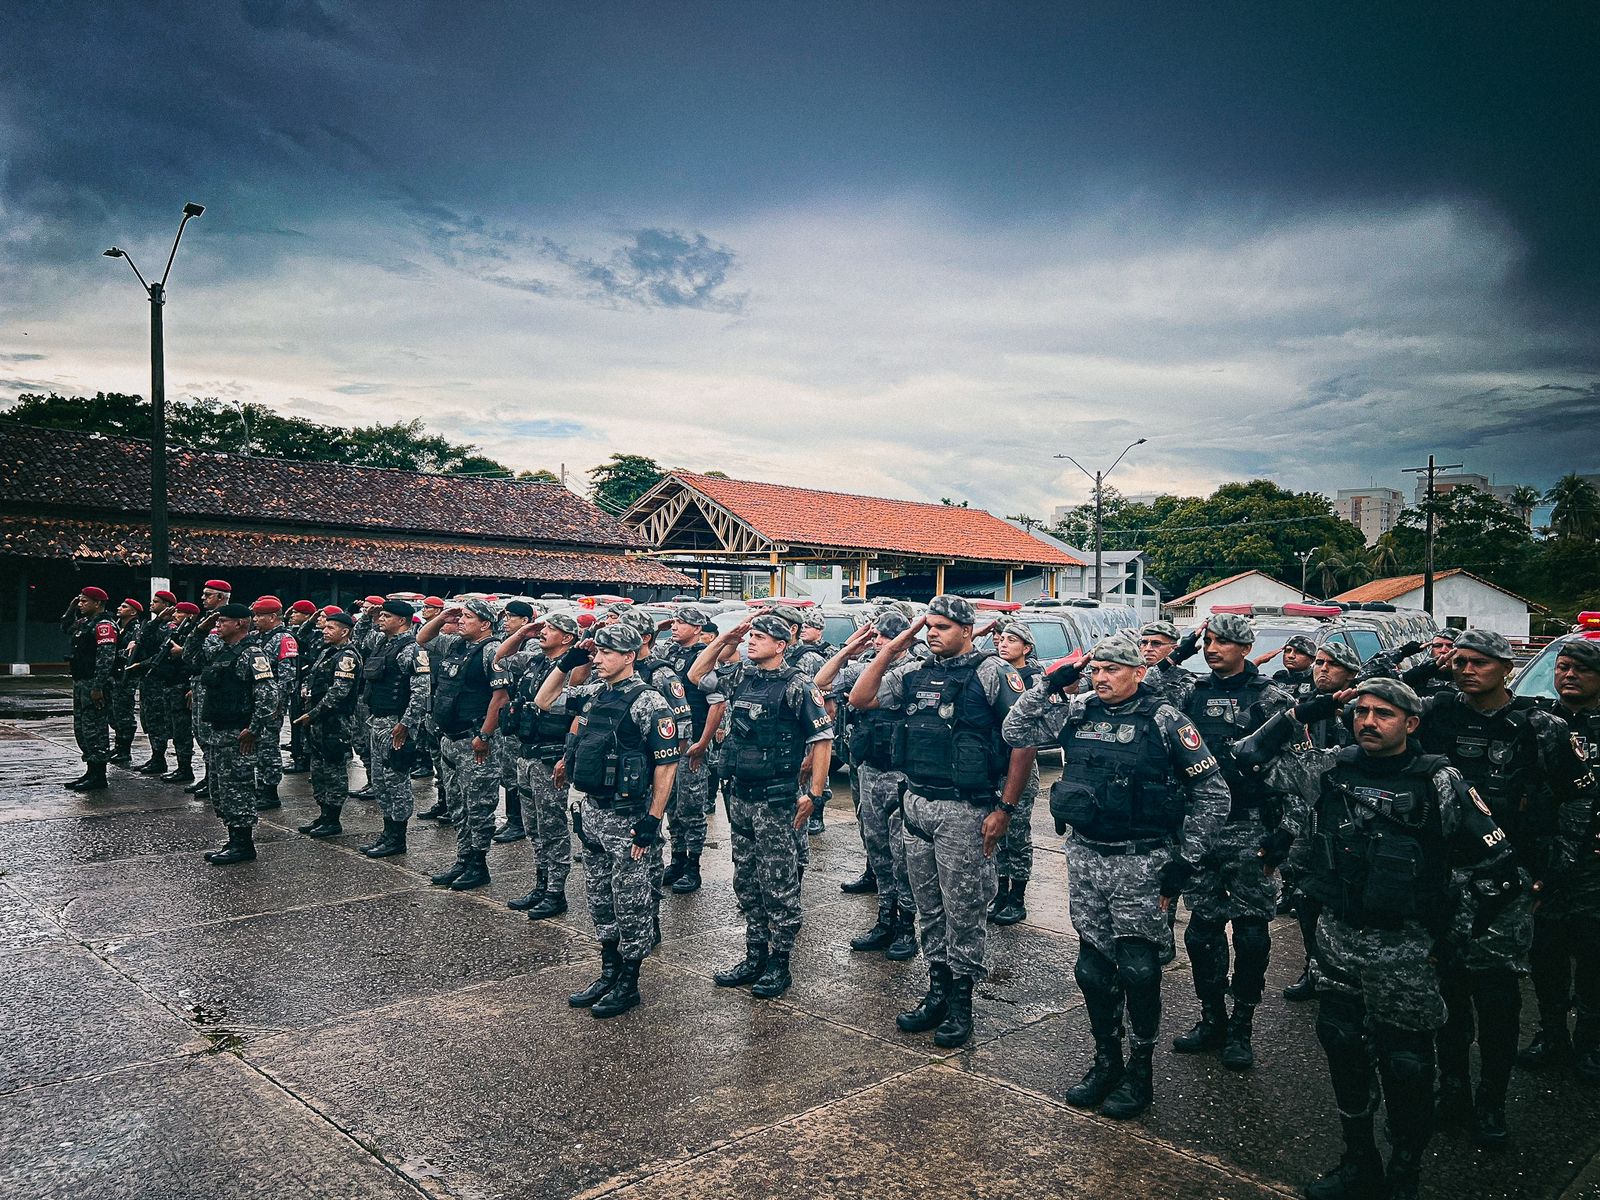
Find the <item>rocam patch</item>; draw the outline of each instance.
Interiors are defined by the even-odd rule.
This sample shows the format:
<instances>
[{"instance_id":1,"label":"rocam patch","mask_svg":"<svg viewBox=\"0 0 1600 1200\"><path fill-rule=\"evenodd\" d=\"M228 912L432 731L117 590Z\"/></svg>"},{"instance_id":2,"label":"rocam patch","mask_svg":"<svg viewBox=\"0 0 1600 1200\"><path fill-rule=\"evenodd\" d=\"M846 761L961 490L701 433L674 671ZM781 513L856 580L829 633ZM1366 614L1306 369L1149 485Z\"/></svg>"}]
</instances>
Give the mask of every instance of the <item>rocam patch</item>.
<instances>
[{"instance_id":1,"label":"rocam patch","mask_svg":"<svg viewBox=\"0 0 1600 1200\"><path fill-rule=\"evenodd\" d=\"M676 722L671 716L657 719L657 731L660 737L666 740L674 740L676 736Z\"/></svg>"},{"instance_id":2,"label":"rocam patch","mask_svg":"<svg viewBox=\"0 0 1600 1200\"><path fill-rule=\"evenodd\" d=\"M1014 671L1009 671L1006 676L1007 683L1014 691L1020 694L1025 691L1025 685L1020 675Z\"/></svg>"},{"instance_id":3,"label":"rocam patch","mask_svg":"<svg viewBox=\"0 0 1600 1200\"><path fill-rule=\"evenodd\" d=\"M1178 728L1177 732L1180 743L1191 752L1199 750L1202 744L1202 739L1197 729L1191 724L1186 723Z\"/></svg>"}]
</instances>

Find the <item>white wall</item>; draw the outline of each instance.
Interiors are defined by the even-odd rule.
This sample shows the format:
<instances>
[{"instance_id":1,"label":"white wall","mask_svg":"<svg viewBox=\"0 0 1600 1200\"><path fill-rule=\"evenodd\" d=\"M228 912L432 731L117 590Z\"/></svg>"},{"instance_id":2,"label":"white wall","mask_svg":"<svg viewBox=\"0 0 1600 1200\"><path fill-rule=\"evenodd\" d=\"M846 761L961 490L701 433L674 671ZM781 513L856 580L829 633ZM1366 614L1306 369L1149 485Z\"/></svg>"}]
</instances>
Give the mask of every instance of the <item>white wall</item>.
<instances>
[{"instance_id":1,"label":"white wall","mask_svg":"<svg viewBox=\"0 0 1600 1200\"><path fill-rule=\"evenodd\" d=\"M1505 593L1471 578L1457 575L1435 580L1434 618L1441 625L1452 624L1451 617L1464 619L1466 626L1493 630L1511 638L1527 638L1530 632L1530 612L1525 603ZM1394 602L1397 606L1421 608L1423 600L1422 588L1401 595Z\"/></svg>"},{"instance_id":2,"label":"white wall","mask_svg":"<svg viewBox=\"0 0 1600 1200\"><path fill-rule=\"evenodd\" d=\"M1299 591L1263 575L1254 574L1214 589L1200 596L1190 610L1174 610L1175 618L1193 622L1209 615L1213 606L1248 604L1277 605L1300 602L1302 597Z\"/></svg>"}]
</instances>

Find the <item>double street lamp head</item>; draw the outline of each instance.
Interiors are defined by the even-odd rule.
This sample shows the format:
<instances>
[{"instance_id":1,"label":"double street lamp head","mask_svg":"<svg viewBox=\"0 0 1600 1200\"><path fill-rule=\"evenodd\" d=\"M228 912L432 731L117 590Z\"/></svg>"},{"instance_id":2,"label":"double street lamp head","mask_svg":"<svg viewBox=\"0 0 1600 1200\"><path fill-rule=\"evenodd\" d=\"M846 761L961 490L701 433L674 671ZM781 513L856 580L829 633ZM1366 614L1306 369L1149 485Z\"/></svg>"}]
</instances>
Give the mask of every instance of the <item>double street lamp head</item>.
<instances>
[{"instance_id":1,"label":"double street lamp head","mask_svg":"<svg viewBox=\"0 0 1600 1200\"><path fill-rule=\"evenodd\" d=\"M114 258L120 258L125 257L125 252L119 248L115 247L111 247L103 252L103 256Z\"/></svg>"},{"instance_id":2,"label":"double street lamp head","mask_svg":"<svg viewBox=\"0 0 1600 1200\"><path fill-rule=\"evenodd\" d=\"M197 217L203 214L205 210L204 205L196 204L191 202L186 204L183 209L183 215L186 217Z\"/></svg>"}]
</instances>

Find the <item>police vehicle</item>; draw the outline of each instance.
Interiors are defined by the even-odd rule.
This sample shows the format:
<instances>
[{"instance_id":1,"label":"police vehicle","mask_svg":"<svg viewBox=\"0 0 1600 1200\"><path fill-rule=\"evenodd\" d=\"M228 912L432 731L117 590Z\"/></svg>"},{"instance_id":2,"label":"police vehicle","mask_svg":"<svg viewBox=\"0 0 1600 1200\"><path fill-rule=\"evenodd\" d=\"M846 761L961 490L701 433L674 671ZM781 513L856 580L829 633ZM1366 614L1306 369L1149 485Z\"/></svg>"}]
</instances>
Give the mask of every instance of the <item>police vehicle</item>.
<instances>
[{"instance_id":1,"label":"police vehicle","mask_svg":"<svg viewBox=\"0 0 1600 1200\"><path fill-rule=\"evenodd\" d=\"M1581 612L1578 617L1576 631L1553 640L1540 650L1517 674L1510 688L1513 696L1554 699L1557 695L1554 683L1555 662L1563 645L1576 640L1600 640L1600 612Z\"/></svg>"}]
</instances>

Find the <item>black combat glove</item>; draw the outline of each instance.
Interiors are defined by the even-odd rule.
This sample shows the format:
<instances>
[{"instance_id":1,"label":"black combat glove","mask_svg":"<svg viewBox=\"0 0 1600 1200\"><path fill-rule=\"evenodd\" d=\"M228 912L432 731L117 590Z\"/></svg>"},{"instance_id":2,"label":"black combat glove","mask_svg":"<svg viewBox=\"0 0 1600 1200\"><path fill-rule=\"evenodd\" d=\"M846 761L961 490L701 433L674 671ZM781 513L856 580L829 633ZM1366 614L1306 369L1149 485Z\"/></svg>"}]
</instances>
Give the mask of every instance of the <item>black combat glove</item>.
<instances>
[{"instance_id":1,"label":"black combat glove","mask_svg":"<svg viewBox=\"0 0 1600 1200\"><path fill-rule=\"evenodd\" d=\"M1158 887L1161 896L1170 900L1180 896L1185 885L1194 873L1194 868L1181 858L1175 858L1162 868L1158 876Z\"/></svg>"},{"instance_id":2,"label":"black combat glove","mask_svg":"<svg viewBox=\"0 0 1600 1200\"><path fill-rule=\"evenodd\" d=\"M1045 675L1046 689L1047 693L1064 693L1075 686L1083 675L1082 663L1062 661L1056 665Z\"/></svg>"},{"instance_id":3,"label":"black combat glove","mask_svg":"<svg viewBox=\"0 0 1600 1200\"><path fill-rule=\"evenodd\" d=\"M1424 643L1413 639L1397 649L1397 661L1402 661L1422 652L1425 648Z\"/></svg>"},{"instance_id":4,"label":"black combat glove","mask_svg":"<svg viewBox=\"0 0 1600 1200\"><path fill-rule=\"evenodd\" d=\"M648 849L655 846L661 825L661 819L647 812L637 820L633 830L633 845Z\"/></svg>"},{"instance_id":5,"label":"black combat glove","mask_svg":"<svg viewBox=\"0 0 1600 1200\"><path fill-rule=\"evenodd\" d=\"M1331 719L1337 715L1339 706L1331 693L1319 693L1319 694L1294 706L1292 711L1296 720L1308 724L1325 719Z\"/></svg>"},{"instance_id":6,"label":"black combat glove","mask_svg":"<svg viewBox=\"0 0 1600 1200\"><path fill-rule=\"evenodd\" d=\"M592 659L592 652L579 646L575 646L564 654L557 661L557 668L568 674L576 667L590 663Z\"/></svg>"},{"instance_id":7,"label":"black combat glove","mask_svg":"<svg viewBox=\"0 0 1600 1200\"><path fill-rule=\"evenodd\" d=\"M1263 836L1258 843L1258 856L1267 868L1276 869L1285 859L1293 842L1293 835L1288 831L1280 828L1272 831Z\"/></svg>"},{"instance_id":8,"label":"black combat glove","mask_svg":"<svg viewBox=\"0 0 1600 1200\"><path fill-rule=\"evenodd\" d=\"M1169 655L1169 659L1176 664L1180 664L1193 656L1199 649L1202 627L1196 626L1183 635L1173 652Z\"/></svg>"}]
</instances>

